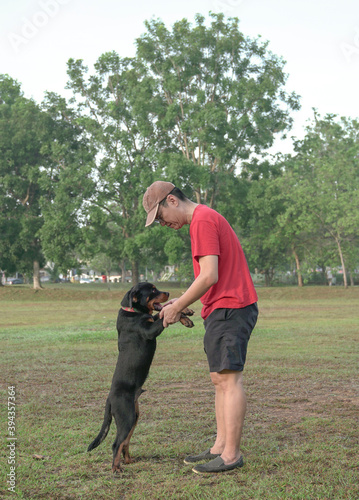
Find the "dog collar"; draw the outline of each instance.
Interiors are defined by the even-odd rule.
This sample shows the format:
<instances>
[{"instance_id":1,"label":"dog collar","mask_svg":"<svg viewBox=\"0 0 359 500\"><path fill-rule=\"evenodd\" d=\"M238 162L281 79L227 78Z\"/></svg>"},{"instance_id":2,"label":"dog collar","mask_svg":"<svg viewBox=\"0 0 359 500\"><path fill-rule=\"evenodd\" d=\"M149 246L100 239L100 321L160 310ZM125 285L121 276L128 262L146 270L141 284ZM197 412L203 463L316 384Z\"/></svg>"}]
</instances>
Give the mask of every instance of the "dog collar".
<instances>
[{"instance_id":1,"label":"dog collar","mask_svg":"<svg viewBox=\"0 0 359 500\"><path fill-rule=\"evenodd\" d=\"M127 312L130 312L138 314L144 314L143 312L133 309L135 308L125 307L121 306L121 309Z\"/></svg>"},{"instance_id":2,"label":"dog collar","mask_svg":"<svg viewBox=\"0 0 359 500\"><path fill-rule=\"evenodd\" d=\"M129 312L133 312L137 314L142 314L141 311L135 311L137 310L132 307L125 307L121 306L121 310L122 309L125 311Z\"/></svg>"},{"instance_id":3,"label":"dog collar","mask_svg":"<svg viewBox=\"0 0 359 500\"><path fill-rule=\"evenodd\" d=\"M122 307L124 306L120 307L125 311L130 312L138 313L140 312L133 309L135 308L126 307Z\"/></svg>"}]
</instances>

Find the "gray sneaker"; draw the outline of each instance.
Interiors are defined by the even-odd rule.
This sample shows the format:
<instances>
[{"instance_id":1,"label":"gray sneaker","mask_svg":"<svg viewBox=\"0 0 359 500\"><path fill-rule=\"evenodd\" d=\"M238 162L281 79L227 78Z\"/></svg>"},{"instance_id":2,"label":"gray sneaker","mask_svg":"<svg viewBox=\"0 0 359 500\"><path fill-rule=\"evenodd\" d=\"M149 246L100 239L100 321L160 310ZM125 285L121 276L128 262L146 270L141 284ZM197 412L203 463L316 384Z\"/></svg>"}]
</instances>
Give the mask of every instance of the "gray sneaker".
<instances>
[{"instance_id":1,"label":"gray sneaker","mask_svg":"<svg viewBox=\"0 0 359 500\"><path fill-rule=\"evenodd\" d=\"M219 454L212 454L210 451L210 447L209 449L205 451L198 455L191 456L187 456L184 460L184 463L189 465L197 462L207 460L211 460L221 455Z\"/></svg>"},{"instance_id":2,"label":"gray sneaker","mask_svg":"<svg viewBox=\"0 0 359 500\"><path fill-rule=\"evenodd\" d=\"M224 472L233 470L237 468L243 467L243 457L241 456L238 461L228 465L226 465L220 456L204 464L197 465L191 470L198 474L213 473Z\"/></svg>"}]
</instances>

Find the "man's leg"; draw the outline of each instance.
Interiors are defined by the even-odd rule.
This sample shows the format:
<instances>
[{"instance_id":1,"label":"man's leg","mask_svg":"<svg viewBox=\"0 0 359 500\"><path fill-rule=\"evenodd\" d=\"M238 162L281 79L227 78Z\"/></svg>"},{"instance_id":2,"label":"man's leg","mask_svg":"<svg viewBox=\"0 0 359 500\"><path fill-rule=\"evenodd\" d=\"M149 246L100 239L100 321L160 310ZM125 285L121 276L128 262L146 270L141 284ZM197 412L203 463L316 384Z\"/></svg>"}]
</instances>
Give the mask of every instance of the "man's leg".
<instances>
[{"instance_id":1,"label":"man's leg","mask_svg":"<svg viewBox=\"0 0 359 500\"><path fill-rule=\"evenodd\" d=\"M217 431L216 440L213 446L210 450L212 454L222 454L225 447L226 439L226 433L224 415L224 393L220 384L217 384L216 381L218 374L214 371L211 375L211 379L215 386L215 409L216 415Z\"/></svg>"},{"instance_id":2,"label":"man's leg","mask_svg":"<svg viewBox=\"0 0 359 500\"><path fill-rule=\"evenodd\" d=\"M211 372L211 378L216 390L216 396L215 400L216 408L217 430L217 438L215 443L211 450L211 453L220 453L223 460L226 465L236 462L241 457L240 444L246 409L246 398L243 383L242 372L227 370L220 372Z\"/></svg>"}]
</instances>

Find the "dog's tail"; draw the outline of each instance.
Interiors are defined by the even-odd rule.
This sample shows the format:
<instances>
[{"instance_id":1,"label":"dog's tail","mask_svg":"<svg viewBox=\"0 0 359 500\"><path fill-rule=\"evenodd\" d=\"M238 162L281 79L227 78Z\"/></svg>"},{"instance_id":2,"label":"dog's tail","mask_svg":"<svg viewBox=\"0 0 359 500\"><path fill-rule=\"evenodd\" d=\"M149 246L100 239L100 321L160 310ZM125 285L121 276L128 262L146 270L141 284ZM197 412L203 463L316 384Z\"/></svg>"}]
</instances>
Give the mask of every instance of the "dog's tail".
<instances>
[{"instance_id":1,"label":"dog's tail","mask_svg":"<svg viewBox=\"0 0 359 500\"><path fill-rule=\"evenodd\" d=\"M111 406L109 398L108 398L106 402L105 410L104 419L101 429L98 435L94 440L89 446L87 450L88 452L99 446L101 443L106 437L108 433L111 423L112 419Z\"/></svg>"}]
</instances>

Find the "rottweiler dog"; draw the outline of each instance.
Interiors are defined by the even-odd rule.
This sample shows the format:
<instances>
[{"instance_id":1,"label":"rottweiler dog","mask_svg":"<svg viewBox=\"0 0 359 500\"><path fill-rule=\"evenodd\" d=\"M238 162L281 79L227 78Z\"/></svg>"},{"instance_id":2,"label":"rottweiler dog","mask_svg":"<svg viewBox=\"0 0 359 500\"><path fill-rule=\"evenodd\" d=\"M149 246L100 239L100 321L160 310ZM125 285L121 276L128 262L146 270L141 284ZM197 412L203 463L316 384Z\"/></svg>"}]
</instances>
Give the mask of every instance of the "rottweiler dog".
<instances>
[{"instance_id":1,"label":"rottweiler dog","mask_svg":"<svg viewBox=\"0 0 359 500\"><path fill-rule=\"evenodd\" d=\"M140 283L127 292L122 301L117 320L118 342L119 353L110 391L106 402L104 420L99 434L89 446L88 451L94 450L104 440L108 433L113 416L117 427L117 435L112 447L113 451L113 460L112 469L113 473L121 472L120 458L122 452L125 463L132 463L129 453L129 443L139 417L139 410L138 399L143 391L142 386L147 378L156 348L156 337L164 331L163 320L159 318L159 314L151 315L155 310L159 312L162 308L161 304L169 299L169 293L159 291L152 283ZM187 327L194 327L193 322L186 316L194 314L192 310L186 309L181 315L181 323Z\"/></svg>"}]
</instances>

